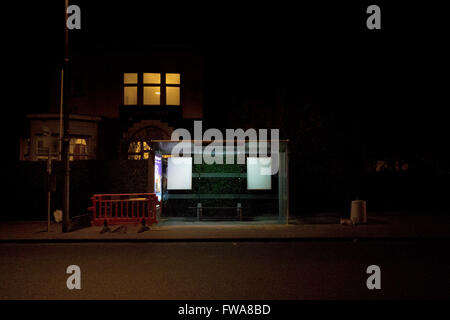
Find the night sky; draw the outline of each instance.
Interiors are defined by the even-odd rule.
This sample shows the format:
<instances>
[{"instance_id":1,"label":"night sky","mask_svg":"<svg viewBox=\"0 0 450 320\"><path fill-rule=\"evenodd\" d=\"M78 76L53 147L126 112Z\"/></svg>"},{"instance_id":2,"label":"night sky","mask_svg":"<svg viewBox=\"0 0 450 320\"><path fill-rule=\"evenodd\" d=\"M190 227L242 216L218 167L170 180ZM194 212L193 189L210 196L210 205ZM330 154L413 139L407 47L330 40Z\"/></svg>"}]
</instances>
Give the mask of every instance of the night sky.
<instances>
[{"instance_id":1,"label":"night sky","mask_svg":"<svg viewBox=\"0 0 450 320\"><path fill-rule=\"evenodd\" d=\"M268 107L260 109L262 114L278 107L269 103L281 95L286 102L285 121L255 123L260 127L284 126L283 136L292 139L296 133L292 129L301 116L297 111L299 107L310 106L323 118L333 118L331 130L342 131L345 139L362 139L373 154L400 153L409 154L418 150L427 150L433 154L446 152L448 132L445 111L448 106L448 77L446 72L448 52L446 45L448 34L444 29L443 9L437 6L402 3L396 5L379 2L382 12L382 30L368 31L365 26L367 3L318 2L293 6L287 2L255 2L244 5L238 1L178 4L170 2L128 1L72 1L82 8L82 30L70 31L71 50L88 53L98 50L121 49L140 51L155 45L175 46L184 45L199 51L205 56L205 91L204 120L211 127L238 127L254 125L258 115L249 119L238 114L242 106L232 101L264 100ZM7 113L14 124L14 136L18 137L22 131L21 120L26 113L45 111L52 91L51 78L61 64L63 51L64 0L41 2L17 2L3 12L8 18L4 42L9 43L3 50L7 52L7 78L10 83ZM11 148L17 149L18 139L11 143Z\"/></svg>"}]
</instances>

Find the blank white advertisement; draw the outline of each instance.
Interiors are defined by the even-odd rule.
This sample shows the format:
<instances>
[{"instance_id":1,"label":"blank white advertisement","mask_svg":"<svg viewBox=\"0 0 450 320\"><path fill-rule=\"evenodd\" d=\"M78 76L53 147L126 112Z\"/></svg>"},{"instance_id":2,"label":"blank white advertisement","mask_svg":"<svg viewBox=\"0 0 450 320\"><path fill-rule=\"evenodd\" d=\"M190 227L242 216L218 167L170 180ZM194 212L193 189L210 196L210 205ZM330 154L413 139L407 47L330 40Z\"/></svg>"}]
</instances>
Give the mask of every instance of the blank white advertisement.
<instances>
[{"instance_id":1,"label":"blank white advertisement","mask_svg":"<svg viewBox=\"0 0 450 320\"><path fill-rule=\"evenodd\" d=\"M247 157L247 190L271 190L271 168L272 162L270 157L258 158L260 157Z\"/></svg>"},{"instance_id":2,"label":"blank white advertisement","mask_svg":"<svg viewBox=\"0 0 450 320\"><path fill-rule=\"evenodd\" d=\"M167 184L167 190L188 190L192 189L192 157L169 157L168 160L167 177L168 175Z\"/></svg>"}]
</instances>

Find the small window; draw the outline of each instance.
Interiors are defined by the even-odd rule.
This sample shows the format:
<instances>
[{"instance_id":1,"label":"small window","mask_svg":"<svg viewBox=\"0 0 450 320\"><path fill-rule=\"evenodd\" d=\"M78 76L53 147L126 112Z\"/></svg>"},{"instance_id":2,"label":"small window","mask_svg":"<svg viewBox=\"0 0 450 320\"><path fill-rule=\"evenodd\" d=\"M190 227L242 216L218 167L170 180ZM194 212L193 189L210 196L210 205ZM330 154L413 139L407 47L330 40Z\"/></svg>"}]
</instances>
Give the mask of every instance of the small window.
<instances>
[{"instance_id":1,"label":"small window","mask_svg":"<svg viewBox=\"0 0 450 320\"><path fill-rule=\"evenodd\" d=\"M181 82L179 73L167 73L166 76L165 80L166 88L165 95L166 93L166 105L180 106L180 82Z\"/></svg>"},{"instance_id":2,"label":"small window","mask_svg":"<svg viewBox=\"0 0 450 320\"><path fill-rule=\"evenodd\" d=\"M137 86L138 81L138 77L137 73L124 73L124 84L136 84Z\"/></svg>"},{"instance_id":3,"label":"small window","mask_svg":"<svg viewBox=\"0 0 450 320\"><path fill-rule=\"evenodd\" d=\"M138 74L136 73L124 73L123 81L124 85L124 104L127 105L137 105L138 103Z\"/></svg>"},{"instance_id":4,"label":"small window","mask_svg":"<svg viewBox=\"0 0 450 320\"><path fill-rule=\"evenodd\" d=\"M166 89L166 104L169 105L180 105L180 88L178 87L171 87L167 86Z\"/></svg>"},{"instance_id":5,"label":"small window","mask_svg":"<svg viewBox=\"0 0 450 320\"><path fill-rule=\"evenodd\" d=\"M180 84L180 74L178 73L167 73L166 76L166 84Z\"/></svg>"},{"instance_id":6,"label":"small window","mask_svg":"<svg viewBox=\"0 0 450 320\"><path fill-rule=\"evenodd\" d=\"M42 137L37 139L37 147L36 152L38 156L45 156L47 157L49 153L49 147L47 144L47 139Z\"/></svg>"},{"instance_id":7,"label":"small window","mask_svg":"<svg viewBox=\"0 0 450 320\"><path fill-rule=\"evenodd\" d=\"M150 145L145 141L135 141L130 143L128 150L128 159L131 160L140 160L145 159L143 160L149 159L149 153L151 149Z\"/></svg>"},{"instance_id":8,"label":"small window","mask_svg":"<svg viewBox=\"0 0 450 320\"><path fill-rule=\"evenodd\" d=\"M161 74L159 73L144 73L143 79L143 83L146 84L161 84Z\"/></svg>"},{"instance_id":9,"label":"small window","mask_svg":"<svg viewBox=\"0 0 450 320\"><path fill-rule=\"evenodd\" d=\"M43 160L48 159L49 154L50 154L51 158L56 158L58 155L59 149L58 142L58 138L53 136L47 137L41 135L37 135L39 136L36 136L36 158L39 160Z\"/></svg>"},{"instance_id":10,"label":"small window","mask_svg":"<svg viewBox=\"0 0 450 320\"><path fill-rule=\"evenodd\" d=\"M161 89L160 87L151 86L148 86L144 87L144 105L160 105L160 101Z\"/></svg>"},{"instance_id":11,"label":"small window","mask_svg":"<svg viewBox=\"0 0 450 320\"><path fill-rule=\"evenodd\" d=\"M88 160L88 150L87 139L85 138L72 138L70 139L69 152L69 159L70 161L77 160Z\"/></svg>"},{"instance_id":12,"label":"small window","mask_svg":"<svg viewBox=\"0 0 450 320\"><path fill-rule=\"evenodd\" d=\"M161 73L143 73L143 85L144 83L143 92L143 105L161 105L161 98L160 100L161 93Z\"/></svg>"},{"instance_id":13,"label":"small window","mask_svg":"<svg viewBox=\"0 0 450 320\"><path fill-rule=\"evenodd\" d=\"M137 86L125 86L124 89L124 104L127 105L137 105Z\"/></svg>"}]
</instances>

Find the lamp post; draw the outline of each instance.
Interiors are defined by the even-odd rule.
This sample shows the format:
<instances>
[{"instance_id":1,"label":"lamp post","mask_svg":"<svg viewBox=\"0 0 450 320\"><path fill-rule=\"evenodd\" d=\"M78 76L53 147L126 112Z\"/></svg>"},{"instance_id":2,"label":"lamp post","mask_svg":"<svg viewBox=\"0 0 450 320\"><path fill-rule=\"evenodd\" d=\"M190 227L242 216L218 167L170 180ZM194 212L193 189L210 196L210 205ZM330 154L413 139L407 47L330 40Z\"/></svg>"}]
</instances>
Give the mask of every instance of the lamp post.
<instances>
[{"instance_id":1,"label":"lamp post","mask_svg":"<svg viewBox=\"0 0 450 320\"><path fill-rule=\"evenodd\" d=\"M42 134L45 138L44 145L46 145L48 149L47 160L47 232L50 232L50 227L51 195L51 133L49 128L45 126L41 127Z\"/></svg>"},{"instance_id":2,"label":"lamp post","mask_svg":"<svg viewBox=\"0 0 450 320\"><path fill-rule=\"evenodd\" d=\"M70 139L69 135L70 111L68 107L68 97L69 93L68 91L69 87L68 83L69 69L69 57L68 34L67 19L68 21L68 14L67 10L68 6L68 0L65 0L65 49L63 69L62 75L64 84L63 89L62 107L63 111L63 123L64 131L61 146L61 158L63 163L64 169L63 205L62 231L66 232L70 231L69 199L70 187L70 170L69 155Z\"/></svg>"}]
</instances>

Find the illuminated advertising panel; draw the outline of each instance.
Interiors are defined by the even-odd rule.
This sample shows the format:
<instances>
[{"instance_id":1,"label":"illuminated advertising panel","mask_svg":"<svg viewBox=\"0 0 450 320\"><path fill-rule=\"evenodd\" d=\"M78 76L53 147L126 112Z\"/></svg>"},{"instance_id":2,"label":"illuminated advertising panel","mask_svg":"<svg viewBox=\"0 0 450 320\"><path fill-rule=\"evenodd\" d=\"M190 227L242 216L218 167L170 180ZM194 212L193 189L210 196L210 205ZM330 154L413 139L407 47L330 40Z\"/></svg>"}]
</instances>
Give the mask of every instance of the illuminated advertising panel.
<instances>
[{"instance_id":1,"label":"illuminated advertising panel","mask_svg":"<svg viewBox=\"0 0 450 320\"><path fill-rule=\"evenodd\" d=\"M168 170L167 190L192 190L192 157L169 157L168 160Z\"/></svg>"},{"instance_id":2,"label":"illuminated advertising panel","mask_svg":"<svg viewBox=\"0 0 450 320\"><path fill-rule=\"evenodd\" d=\"M161 201L162 187L162 160L161 156L157 155L155 155L155 161L154 170L155 168L154 175L154 189L159 201Z\"/></svg>"},{"instance_id":3,"label":"illuminated advertising panel","mask_svg":"<svg viewBox=\"0 0 450 320\"><path fill-rule=\"evenodd\" d=\"M271 190L271 158L267 157L268 158L248 157L247 160L247 190Z\"/></svg>"}]
</instances>

